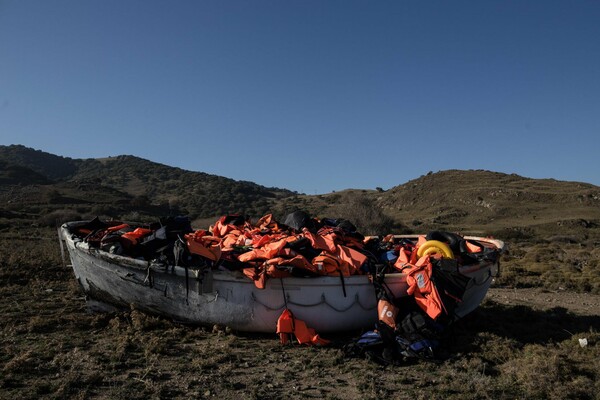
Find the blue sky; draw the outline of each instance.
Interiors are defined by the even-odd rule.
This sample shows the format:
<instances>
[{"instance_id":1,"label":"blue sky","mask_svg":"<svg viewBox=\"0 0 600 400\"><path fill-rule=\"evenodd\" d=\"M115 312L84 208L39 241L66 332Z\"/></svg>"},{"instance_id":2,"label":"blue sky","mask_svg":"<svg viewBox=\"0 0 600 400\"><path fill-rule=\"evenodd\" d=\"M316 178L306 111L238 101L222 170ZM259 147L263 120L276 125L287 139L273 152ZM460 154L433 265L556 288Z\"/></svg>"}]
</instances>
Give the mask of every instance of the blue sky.
<instances>
[{"instance_id":1,"label":"blue sky","mask_svg":"<svg viewBox=\"0 0 600 400\"><path fill-rule=\"evenodd\" d=\"M390 188L431 171L454 169L484 169L532 177L600 183L600 1L184 1L58 1L0 1L0 144L21 144L71 158L91 158L130 154L173 166L314 194L349 188Z\"/></svg>"}]
</instances>

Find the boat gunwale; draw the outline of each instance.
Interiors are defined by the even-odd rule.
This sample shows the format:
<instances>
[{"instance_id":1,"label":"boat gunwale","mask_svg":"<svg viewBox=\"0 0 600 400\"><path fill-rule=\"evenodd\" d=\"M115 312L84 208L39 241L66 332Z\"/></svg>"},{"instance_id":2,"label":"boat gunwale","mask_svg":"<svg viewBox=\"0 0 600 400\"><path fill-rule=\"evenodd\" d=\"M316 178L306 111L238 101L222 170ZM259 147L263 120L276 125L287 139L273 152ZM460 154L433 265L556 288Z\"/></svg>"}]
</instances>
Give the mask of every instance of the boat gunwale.
<instances>
[{"instance_id":1,"label":"boat gunwale","mask_svg":"<svg viewBox=\"0 0 600 400\"><path fill-rule=\"evenodd\" d=\"M167 270L172 270L171 274L186 276L185 267L166 264L154 264L150 261L138 259L123 255L113 254L91 246L83 247L77 244L85 242L71 230L90 221L74 221L64 223L61 227L68 235L63 234L63 239L71 241L77 250L87 252L92 255L120 267L126 267L144 270L151 268L156 272L170 273ZM340 286L340 278L336 276L292 277L269 279L275 281L284 279L287 284L306 284L310 282L315 285L323 285ZM225 281L255 284L238 271L227 271L210 269L214 279ZM502 254L505 249L505 242L496 239L476 236L463 236L467 240L474 240L488 246ZM459 273L469 273L495 264L495 262L483 260L477 263L459 266ZM359 285L370 283L368 274L362 275L352 275L344 278L344 285ZM402 272L390 272L385 275L387 279L398 280L405 279L406 274ZM404 234L400 235L393 235L394 238L403 239L417 239L420 235ZM188 268L189 272L202 271L198 268Z\"/></svg>"}]
</instances>

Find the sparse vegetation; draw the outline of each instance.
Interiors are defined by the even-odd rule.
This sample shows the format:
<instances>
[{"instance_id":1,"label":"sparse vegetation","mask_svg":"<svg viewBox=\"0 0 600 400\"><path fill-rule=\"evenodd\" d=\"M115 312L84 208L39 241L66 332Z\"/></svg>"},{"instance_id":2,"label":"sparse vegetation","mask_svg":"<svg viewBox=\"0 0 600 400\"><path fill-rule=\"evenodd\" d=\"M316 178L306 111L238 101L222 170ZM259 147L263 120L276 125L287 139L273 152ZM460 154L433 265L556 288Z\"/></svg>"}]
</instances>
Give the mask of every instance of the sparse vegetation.
<instances>
[{"instance_id":1,"label":"sparse vegetation","mask_svg":"<svg viewBox=\"0 0 600 400\"><path fill-rule=\"evenodd\" d=\"M222 329L184 326L132 310L110 314L88 314L71 270L62 266L52 228L23 228L3 232L0 237L0 307L3 317L0 327L0 398L100 398L123 399L168 398L304 398L308 397L365 399L404 397L411 398L596 398L600 377L599 301L587 312L580 314L568 311L569 303L559 299L554 303L529 297L536 306L504 304L503 295L492 296L475 314L457 324L444 344L448 356L439 363L420 362L385 368L364 359L347 358L341 347L360 332L328 336L335 344L327 348L282 347L274 335L230 333ZM587 339L587 346L581 347L579 339ZM569 298L566 290L562 299Z\"/></svg>"},{"instance_id":2,"label":"sparse vegetation","mask_svg":"<svg viewBox=\"0 0 600 400\"><path fill-rule=\"evenodd\" d=\"M392 232L394 229L394 223L392 219L384 214L383 211L376 206L374 200L368 197L365 197L353 192L350 192L341 197L334 205L329 208L332 215L352 221L361 233L368 235L376 235L385 232Z\"/></svg>"},{"instance_id":3,"label":"sparse vegetation","mask_svg":"<svg viewBox=\"0 0 600 400\"><path fill-rule=\"evenodd\" d=\"M387 191L346 191L320 196L308 196L165 167L127 156L101 160L76 160L18 155L25 148L17 147L11 157L1 157L8 150L0 146L0 161L7 167L0 172L0 365L0 398L146 399L151 398L334 398L363 399L388 398L550 398L597 398L600 391L600 223L599 188L590 185L555 181L538 181L484 171L449 171L430 174ZM487 299L477 312L459 322L444 343L446 354L439 363L422 362L386 368L363 359L347 358L341 347L361 332L330 336L335 345L326 348L282 347L273 335L249 335L217 327L189 327L132 310L109 314L89 314L71 269L63 265L54 225L67 219L89 218L99 214L114 218L149 219L184 211L191 212L196 227L207 227L220 212L241 212L257 217L270 210L279 218L299 208L315 216L348 218L365 233L425 231L439 228L477 235L493 235L508 242L509 249L501 261L501 273ZM63 165L50 176L42 176L48 165ZM115 174L126 167L133 173Z\"/></svg>"}]
</instances>

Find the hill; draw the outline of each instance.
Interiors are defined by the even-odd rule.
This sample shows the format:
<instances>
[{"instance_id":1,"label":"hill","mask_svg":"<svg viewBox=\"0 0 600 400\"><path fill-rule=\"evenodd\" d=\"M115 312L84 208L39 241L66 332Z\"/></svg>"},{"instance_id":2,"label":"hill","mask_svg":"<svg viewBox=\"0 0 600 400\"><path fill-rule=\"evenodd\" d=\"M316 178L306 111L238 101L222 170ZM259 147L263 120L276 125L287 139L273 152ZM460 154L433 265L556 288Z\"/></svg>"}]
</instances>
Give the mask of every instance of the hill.
<instances>
[{"instance_id":1,"label":"hill","mask_svg":"<svg viewBox=\"0 0 600 400\"><path fill-rule=\"evenodd\" d=\"M316 196L298 195L285 191L172 168L128 155L98 160L72 160L24 148L0 148L0 300L1 323L0 389L6 398L98 398L199 397L232 398L242 393L258 398L333 398L343 392L347 398L385 398L401 392L405 397L494 398L596 398L600 380L600 316L600 187L582 183L532 179L486 171L443 171L422 176L386 191L352 190ZM413 362L385 367L387 379L380 379L382 366L364 359L349 357L341 345L355 342L361 331L328 336L336 345L307 349L279 346L272 336L235 333L226 327L192 327L142 313L133 305L129 311L94 314L87 311L78 282L62 257L56 238L55 222L97 215L124 218L149 218L177 212L206 188L204 200L218 207L238 207L261 201L279 216L299 207L315 215L351 218L365 233L403 232L438 229L493 235L508 242L509 250L502 255L500 276L491 277L493 286L479 310L454 324L449 335L443 338L439 363ZM235 191L233 204L218 196L219 189Z\"/></svg>"},{"instance_id":2,"label":"hill","mask_svg":"<svg viewBox=\"0 0 600 400\"><path fill-rule=\"evenodd\" d=\"M47 177L28 168L20 165L16 165L5 161L0 161L0 185L13 185L44 184L50 183Z\"/></svg>"},{"instance_id":3,"label":"hill","mask_svg":"<svg viewBox=\"0 0 600 400\"><path fill-rule=\"evenodd\" d=\"M12 145L8 146L0 146L0 160L10 164L26 168L38 173L50 180L60 180L67 179L76 172L78 161L72 159L25 147L21 145Z\"/></svg>"},{"instance_id":4,"label":"hill","mask_svg":"<svg viewBox=\"0 0 600 400\"><path fill-rule=\"evenodd\" d=\"M443 229L481 234L496 234L504 237L523 238L539 235L588 235L600 229L600 187L585 183L559 181L551 179L534 179L483 170L452 170L430 173L385 191L351 190L323 195L300 195L285 189L270 188L248 182L172 167L129 155L97 159L70 159L17 145L0 147L0 205L17 212L44 214L67 210L84 215L98 214L118 217L134 212L137 217L171 214L186 214L194 218L212 218L227 213L243 213L256 217L272 211L279 219L294 210L303 209L316 216L340 217L350 219L366 233L426 231L432 229Z\"/></svg>"},{"instance_id":5,"label":"hill","mask_svg":"<svg viewBox=\"0 0 600 400\"><path fill-rule=\"evenodd\" d=\"M271 207L274 200L293 195L291 191L275 188L269 188L249 182L236 180L200 172L194 172L168 166L133 156L126 155L101 159L72 159L58 156L18 145L0 146L0 161L13 168L20 168L20 174L25 180L18 181L21 185L30 183L47 184L39 191L44 194L50 184L54 198L75 199L74 203L88 202L107 203L111 201L115 191L120 192L120 205L129 200L131 207L118 207L111 211L113 215L135 208L146 213L182 213L191 215L193 218L214 216L230 212L240 212L257 215L267 212ZM8 176L0 182L7 184L15 184L15 180L9 180ZM33 175L39 178L36 182L31 181ZM43 204L45 196L37 196ZM111 191L112 195L107 197L107 191Z\"/></svg>"},{"instance_id":6,"label":"hill","mask_svg":"<svg viewBox=\"0 0 600 400\"><path fill-rule=\"evenodd\" d=\"M560 181L549 179L535 179L481 170L460 171L456 170L448 170L423 176L391 189L384 193L374 195L378 203L386 213L413 226L447 226L457 230L468 229L472 231L478 227L492 226L496 229L525 227L550 231L575 225L589 228L600 224L600 187L585 183Z\"/></svg>"}]
</instances>

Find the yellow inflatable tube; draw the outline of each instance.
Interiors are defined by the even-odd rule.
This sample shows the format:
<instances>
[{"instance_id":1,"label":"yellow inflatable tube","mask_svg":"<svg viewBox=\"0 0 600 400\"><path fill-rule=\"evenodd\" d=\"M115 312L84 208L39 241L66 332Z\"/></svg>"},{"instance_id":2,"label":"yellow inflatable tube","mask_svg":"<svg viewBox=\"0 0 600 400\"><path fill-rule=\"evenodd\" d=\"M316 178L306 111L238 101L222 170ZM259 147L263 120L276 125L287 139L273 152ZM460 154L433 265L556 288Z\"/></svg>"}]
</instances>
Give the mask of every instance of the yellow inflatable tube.
<instances>
[{"instance_id":1,"label":"yellow inflatable tube","mask_svg":"<svg viewBox=\"0 0 600 400\"><path fill-rule=\"evenodd\" d=\"M434 240L428 240L418 248L417 253L419 258L426 255L438 254L445 258L454 258L453 252L447 244L440 241Z\"/></svg>"}]
</instances>

